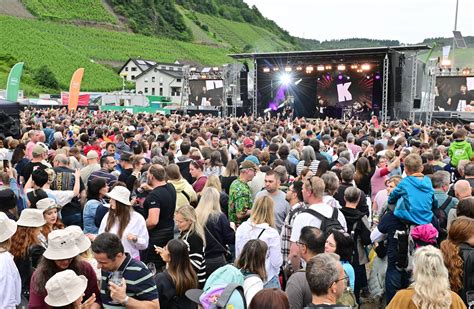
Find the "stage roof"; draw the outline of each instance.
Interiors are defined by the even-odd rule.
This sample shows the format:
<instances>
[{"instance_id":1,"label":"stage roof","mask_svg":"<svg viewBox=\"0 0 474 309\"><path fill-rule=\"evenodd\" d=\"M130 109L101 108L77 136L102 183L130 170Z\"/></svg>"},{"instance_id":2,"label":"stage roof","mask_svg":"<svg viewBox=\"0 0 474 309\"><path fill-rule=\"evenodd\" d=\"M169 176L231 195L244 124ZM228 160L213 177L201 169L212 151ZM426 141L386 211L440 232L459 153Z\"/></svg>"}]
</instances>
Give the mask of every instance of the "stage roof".
<instances>
[{"instance_id":1,"label":"stage roof","mask_svg":"<svg viewBox=\"0 0 474 309\"><path fill-rule=\"evenodd\" d=\"M427 50L432 48L427 45L410 45L408 46L397 46L375 47L344 49L321 50L299 51L276 52L260 53L253 53L231 54L227 55L235 59L263 58L276 57L274 58L283 57L297 58L314 57L322 56L320 57L337 56L376 55L380 55L392 52L401 52Z\"/></svg>"}]
</instances>

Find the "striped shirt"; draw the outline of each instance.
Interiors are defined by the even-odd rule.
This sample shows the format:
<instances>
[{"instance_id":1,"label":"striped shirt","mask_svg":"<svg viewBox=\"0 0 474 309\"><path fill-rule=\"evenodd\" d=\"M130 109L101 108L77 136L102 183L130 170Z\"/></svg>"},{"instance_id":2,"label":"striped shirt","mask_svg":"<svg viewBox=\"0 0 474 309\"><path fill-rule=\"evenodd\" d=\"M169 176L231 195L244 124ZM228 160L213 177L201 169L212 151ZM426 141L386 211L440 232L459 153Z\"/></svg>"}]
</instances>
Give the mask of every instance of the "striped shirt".
<instances>
[{"instance_id":1,"label":"striped shirt","mask_svg":"<svg viewBox=\"0 0 474 309\"><path fill-rule=\"evenodd\" d=\"M118 177L110 173L106 170L105 169L101 169L91 173L88 179L90 181L96 178L103 178L105 179L108 186L110 187L114 185L117 181Z\"/></svg>"},{"instance_id":2,"label":"striped shirt","mask_svg":"<svg viewBox=\"0 0 474 309\"><path fill-rule=\"evenodd\" d=\"M197 275L198 279L199 288L203 288L206 280L206 266L204 256L204 245L203 240L198 234L194 233L189 233L189 232L181 235L180 238L188 244L188 248L190 260L193 268Z\"/></svg>"},{"instance_id":3,"label":"striped shirt","mask_svg":"<svg viewBox=\"0 0 474 309\"><path fill-rule=\"evenodd\" d=\"M118 270L123 272L123 277L126 281L126 295L140 301L149 301L158 300L158 291L151 272L148 269L142 262L132 259L128 253L126 253L126 258ZM119 304L114 304L110 297L109 280L112 274L113 273L102 270L100 295L104 308L126 308Z\"/></svg>"},{"instance_id":4,"label":"striped shirt","mask_svg":"<svg viewBox=\"0 0 474 309\"><path fill-rule=\"evenodd\" d=\"M310 166L305 166L305 161L301 161L297 164L296 169L297 176L300 176L301 173L304 168L309 167L313 174L316 174L319 164L320 161L316 160L312 160Z\"/></svg>"}]
</instances>

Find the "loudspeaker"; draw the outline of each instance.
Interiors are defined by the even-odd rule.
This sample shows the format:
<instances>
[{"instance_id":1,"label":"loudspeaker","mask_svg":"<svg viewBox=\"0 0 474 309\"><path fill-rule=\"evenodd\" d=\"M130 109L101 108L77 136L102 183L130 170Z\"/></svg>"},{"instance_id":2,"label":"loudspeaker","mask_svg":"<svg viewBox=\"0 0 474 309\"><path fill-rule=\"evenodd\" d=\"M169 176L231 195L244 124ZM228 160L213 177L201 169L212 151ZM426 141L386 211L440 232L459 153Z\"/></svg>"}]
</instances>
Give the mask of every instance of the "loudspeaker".
<instances>
[{"instance_id":1,"label":"loudspeaker","mask_svg":"<svg viewBox=\"0 0 474 309\"><path fill-rule=\"evenodd\" d=\"M240 97L242 101L244 101L248 99L248 72L241 71L240 74Z\"/></svg>"},{"instance_id":2,"label":"loudspeaker","mask_svg":"<svg viewBox=\"0 0 474 309\"><path fill-rule=\"evenodd\" d=\"M402 67L396 67L395 70L395 86L394 88L395 102L401 102L402 100Z\"/></svg>"},{"instance_id":3,"label":"loudspeaker","mask_svg":"<svg viewBox=\"0 0 474 309\"><path fill-rule=\"evenodd\" d=\"M417 99L415 98L413 102L413 109L420 109L421 107L421 99Z\"/></svg>"}]
</instances>

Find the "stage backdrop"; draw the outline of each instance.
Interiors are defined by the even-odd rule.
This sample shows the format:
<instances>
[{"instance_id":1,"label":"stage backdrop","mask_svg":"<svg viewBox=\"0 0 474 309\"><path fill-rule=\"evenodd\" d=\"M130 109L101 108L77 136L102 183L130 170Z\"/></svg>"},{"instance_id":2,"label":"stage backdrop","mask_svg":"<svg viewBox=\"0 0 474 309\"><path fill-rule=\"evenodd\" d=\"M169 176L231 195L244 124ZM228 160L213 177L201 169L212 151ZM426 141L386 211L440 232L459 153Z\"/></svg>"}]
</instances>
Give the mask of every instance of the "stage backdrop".
<instances>
[{"instance_id":1,"label":"stage backdrop","mask_svg":"<svg viewBox=\"0 0 474 309\"><path fill-rule=\"evenodd\" d=\"M224 93L223 84L223 80L189 80L190 89L190 93L189 102L191 106L196 106L211 107L209 106L219 107L223 105L223 99Z\"/></svg>"},{"instance_id":2,"label":"stage backdrop","mask_svg":"<svg viewBox=\"0 0 474 309\"><path fill-rule=\"evenodd\" d=\"M438 76L436 80L437 95L435 99L435 111L451 111L474 112L474 76Z\"/></svg>"}]
</instances>

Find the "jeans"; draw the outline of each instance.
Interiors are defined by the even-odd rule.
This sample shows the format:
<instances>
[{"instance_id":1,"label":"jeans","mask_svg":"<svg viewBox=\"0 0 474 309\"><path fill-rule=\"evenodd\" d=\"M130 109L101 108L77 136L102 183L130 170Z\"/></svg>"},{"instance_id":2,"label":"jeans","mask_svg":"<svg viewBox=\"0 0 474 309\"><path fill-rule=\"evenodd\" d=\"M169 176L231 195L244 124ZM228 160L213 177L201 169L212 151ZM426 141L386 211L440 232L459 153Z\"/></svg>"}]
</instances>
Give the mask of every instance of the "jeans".
<instances>
[{"instance_id":1,"label":"jeans","mask_svg":"<svg viewBox=\"0 0 474 309\"><path fill-rule=\"evenodd\" d=\"M274 288L281 289L280 281L278 276L273 276L268 282L264 284L264 288Z\"/></svg>"},{"instance_id":2,"label":"jeans","mask_svg":"<svg viewBox=\"0 0 474 309\"><path fill-rule=\"evenodd\" d=\"M403 289L408 287L409 281L409 277L408 273L404 270L399 270L395 267L393 262L388 264L386 276L385 280L386 300L386 304L388 305L398 290Z\"/></svg>"}]
</instances>

